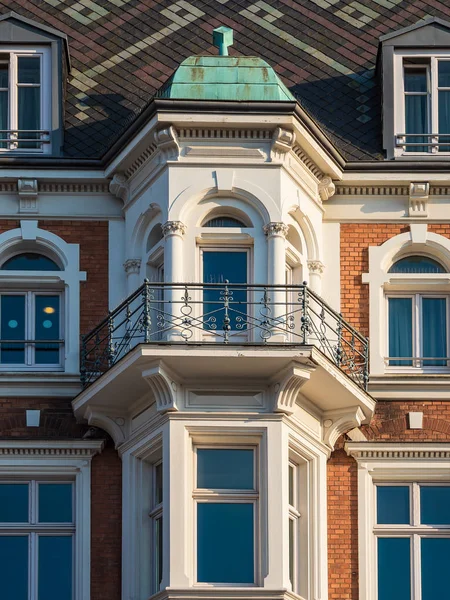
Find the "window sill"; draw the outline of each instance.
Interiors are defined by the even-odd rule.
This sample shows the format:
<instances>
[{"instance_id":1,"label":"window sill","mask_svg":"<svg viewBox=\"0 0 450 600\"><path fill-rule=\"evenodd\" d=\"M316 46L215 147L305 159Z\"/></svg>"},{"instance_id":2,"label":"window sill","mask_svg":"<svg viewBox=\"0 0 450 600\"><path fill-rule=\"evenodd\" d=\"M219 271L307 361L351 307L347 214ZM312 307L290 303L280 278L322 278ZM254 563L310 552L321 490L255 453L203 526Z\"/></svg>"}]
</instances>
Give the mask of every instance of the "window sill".
<instances>
[{"instance_id":1,"label":"window sill","mask_svg":"<svg viewBox=\"0 0 450 600\"><path fill-rule=\"evenodd\" d=\"M151 596L151 600L184 600L188 598L196 599L215 600L235 600L237 596L242 600L248 599L254 600L255 596L260 600L304 600L304 598L289 590L276 588L277 589L254 586L250 587L222 587L208 586L204 588L196 586L185 588L167 588Z\"/></svg>"},{"instance_id":2,"label":"window sill","mask_svg":"<svg viewBox=\"0 0 450 600\"><path fill-rule=\"evenodd\" d=\"M12 397L68 397L72 398L78 394L81 390L81 386L79 374L67 373L55 371L5 371L0 371L0 395Z\"/></svg>"},{"instance_id":3,"label":"window sill","mask_svg":"<svg viewBox=\"0 0 450 600\"><path fill-rule=\"evenodd\" d=\"M368 391L376 400L397 400L401 399L420 400L446 400L450 401L450 369L438 372L393 371L387 371L383 374L370 375Z\"/></svg>"}]
</instances>

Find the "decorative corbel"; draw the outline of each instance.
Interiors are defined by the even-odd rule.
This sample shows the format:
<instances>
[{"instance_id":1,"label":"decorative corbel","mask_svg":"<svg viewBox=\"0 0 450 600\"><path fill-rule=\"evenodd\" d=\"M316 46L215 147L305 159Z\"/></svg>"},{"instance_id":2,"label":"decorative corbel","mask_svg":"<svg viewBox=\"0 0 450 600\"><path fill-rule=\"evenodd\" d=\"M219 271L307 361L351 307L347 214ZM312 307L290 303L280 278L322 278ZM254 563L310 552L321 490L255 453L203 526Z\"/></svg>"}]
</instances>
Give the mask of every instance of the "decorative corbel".
<instances>
[{"instance_id":1,"label":"decorative corbel","mask_svg":"<svg viewBox=\"0 0 450 600\"><path fill-rule=\"evenodd\" d=\"M274 132L272 137L271 152L271 160L282 160L286 154L293 148L295 140L295 134L293 130L280 127L277 127Z\"/></svg>"},{"instance_id":2,"label":"decorative corbel","mask_svg":"<svg viewBox=\"0 0 450 600\"><path fill-rule=\"evenodd\" d=\"M155 132L154 137L155 142L159 150L163 154L164 159L169 160L178 160L180 153L180 145L179 147L177 132L173 126L170 126L159 130Z\"/></svg>"},{"instance_id":3,"label":"decorative corbel","mask_svg":"<svg viewBox=\"0 0 450 600\"><path fill-rule=\"evenodd\" d=\"M126 177L123 173L115 173L109 185L109 189L112 194L126 203L128 199L129 195L129 186L128 181Z\"/></svg>"},{"instance_id":4,"label":"decorative corbel","mask_svg":"<svg viewBox=\"0 0 450 600\"><path fill-rule=\"evenodd\" d=\"M323 440L325 444L333 450L337 440L342 435L356 428L358 428L365 419L364 413L360 407L350 407L350 408L325 411L323 415Z\"/></svg>"},{"instance_id":5,"label":"decorative corbel","mask_svg":"<svg viewBox=\"0 0 450 600\"><path fill-rule=\"evenodd\" d=\"M110 435L114 442L116 448L125 441L126 437L125 430L126 421L125 416L110 414L100 407L88 407L84 416L90 426L94 427L98 427L106 431Z\"/></svg>"},{"instance_id":6,"label":"decorative corbel","mask_svg":"<svg viewBox=\"0 0 450 600\"><path fill-rule=\"evenodd\" d=\"M148 384L155 398L157 408L158 412L163 413L170 411L178 411L178 407L181 395L181 387L171 372L167 368L161 360L152 367L142 372L142 376Z\"/></svg>"},{"instance_id":7,"label":"decorative corbel","mask_svg":"<svg viewBox=\"0 0 450 600\"><path fill-rule=\"evenodd\" d=\"M37 179L20 178L17 183L17 187L19 199L19 213L32 214L38 213L38 183Z\"/></svg>"},{"instance_id":8,"label":"decorative corbel","mask_svg":"<svg viewBox=\"0 0 450 600\"><path fill-rule=\"evenodd\" d=\"M318 189L319 195L322 201L326 201L334 195L336 190L335 184L333 183L332 178L328 176L324 176L319 183Z\"/></svg>"},{"instance_id":9,"label":"decorative corbel","mask_svg":"<svg viewBox=\"0 0 450 600\"><path fill-rule=\"evenodd\" d=\"M307 263L308 269L310 274L313 274L322 275L324 271L325 267L325 265L319 260L308 260Z\"/></svg>"},{"instance_id":10,"label":"decorative corbel","mask_svg":"<svg viewBox=\"0 0 450 600\"><path fill-rule=\"evenodd\" d=\"M310 379L312 368L310 367L301 366L293 364L277 376L275 381L271 384L271 390L273 397L273 412L282 412L288 414L293 414L295 403L301 388Z\"/></svg>"},{"instance_id":11,"label":"decorative corbel","mask_svg":"<svg viewBox=\"0 0 450 600\"><path fill-rule=\"evenodd\" d=\"M409 209L408 213L410 217L426 218L428 215L427 207L428 209L429 193L430 187L429 183L425 182L417 183L419 182L410 183L409 200Z\"/></svg>"}]
</instances>

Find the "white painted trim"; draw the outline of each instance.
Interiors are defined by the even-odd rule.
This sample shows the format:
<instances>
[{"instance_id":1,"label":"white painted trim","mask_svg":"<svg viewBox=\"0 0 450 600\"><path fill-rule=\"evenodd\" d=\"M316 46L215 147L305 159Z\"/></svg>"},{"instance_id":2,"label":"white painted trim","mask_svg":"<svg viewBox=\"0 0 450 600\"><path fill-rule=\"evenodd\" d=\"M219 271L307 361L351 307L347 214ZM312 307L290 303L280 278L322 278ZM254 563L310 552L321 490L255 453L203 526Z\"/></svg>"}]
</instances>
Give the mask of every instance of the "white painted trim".
<instances>
[{"instance_id":1,"label":"white painted trim","mask_svg":"<svg viewBox=\"0 0 450 600\"><path fill-rule=\"evenodd\" d=\"M69 374L79 374L80 299L80 281L86 280L86 273L79 271L79 264L80 248L79 244L69 244L57 235L39 228L37 220L22 220L19 228L7 231L0 235L0 252L1 262L22 251L34 250L50 257L62 266L62 270L42 273L36 272L0 271L0 284L14 281L23 288L24 282L36 280L42 282L42 291L45 291L45 283L51 283L59 285L64 288L64 308L63 312L65 321L63 329L66 337L64 348L65 356L64 371Z\"/></svg>"},{"instance_id":2,"label":"white painted trim","mask_svg":"<svg viewBox=\"0 0 450 600\"><path fill-rule=\"evenodd\" d=\"M91 504L91 460L93 456L102 451L104 440L43 441L35 440L0 440L0 478L8 478L12 476L29 477L33 479L44 479L49 476L74 481L75 485L75 516L76 532L75 539L74 600L89 600L90 596L91 563L90 558L91 524L90 520Z\"/></svg>"}]
</instances>

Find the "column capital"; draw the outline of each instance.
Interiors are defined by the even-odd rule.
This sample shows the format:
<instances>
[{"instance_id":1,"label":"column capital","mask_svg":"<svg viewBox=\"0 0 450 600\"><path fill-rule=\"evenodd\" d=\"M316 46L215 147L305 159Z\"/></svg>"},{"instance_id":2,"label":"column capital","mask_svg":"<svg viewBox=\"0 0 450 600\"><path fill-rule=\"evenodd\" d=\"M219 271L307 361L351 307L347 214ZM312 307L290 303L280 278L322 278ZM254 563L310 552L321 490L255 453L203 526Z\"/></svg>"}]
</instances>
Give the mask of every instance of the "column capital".
<instances>
[{"instance_id":1,"label":"column capital","mask_svg":"<svg viewBox=\"0 0 450 600\"><path fill-rule=\"evenodd\" d=\"M288 232L288 225L282 222L271 222L263 227L264 232L267 237L280 236L285 238Z\"/></svg>"},{"instance_id":2,"label":"column capital","mask_svg":"<svg viewBox=\"0 0 450 600\"><path fill-rule=\"evenodd\" d=\"M141 259L135 258L131 259L127 259L124 264L124 268L127 275L135 274L139 274L140 270L141 263Z\"/></svg>"},{"instance_id":3,"label":"column capital","mask_svg":"<svg viewBox=\"0 0 450 600\"><path fill-rule=\"evenodd\" d=\"M164 237L171 235L177 235L181 236L185 234L186 230L186 226L180 221L168 221L162 225L162 229Z\"/></svg>"},{"instance_id":4,"label":"column capital","mask_svg":"<svg viewBox=\"0 0 450 600\"><path fill-rule=\"evenodd\" d=\"M308 269L311 274L319 274L319 275L323 273L325 266L320 260L316 260L312 259L314 260L308 260L307 263Z\"/></svg>"}]
</instances>

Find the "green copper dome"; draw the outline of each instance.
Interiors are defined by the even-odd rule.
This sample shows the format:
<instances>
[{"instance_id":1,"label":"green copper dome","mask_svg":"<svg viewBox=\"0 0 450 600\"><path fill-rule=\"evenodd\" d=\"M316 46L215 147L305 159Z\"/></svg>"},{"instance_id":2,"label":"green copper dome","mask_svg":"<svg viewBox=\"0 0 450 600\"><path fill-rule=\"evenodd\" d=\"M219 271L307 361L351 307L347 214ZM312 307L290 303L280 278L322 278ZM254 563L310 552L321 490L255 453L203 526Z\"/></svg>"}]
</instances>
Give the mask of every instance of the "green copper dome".
<instances>
[{"instance_id":1,"label":"green copper dome","mask_svg":"<svg viewBox=\"0 0 450 600\"><path fill-rule=\"evenodd\" d=\"M240 101L295 102L295 99L278 77L272 67L259 57L225 56L193 56L183 61L171 78L159 92L158 97L183 100L207 100Z\"/></svg>"}]
</instances>

